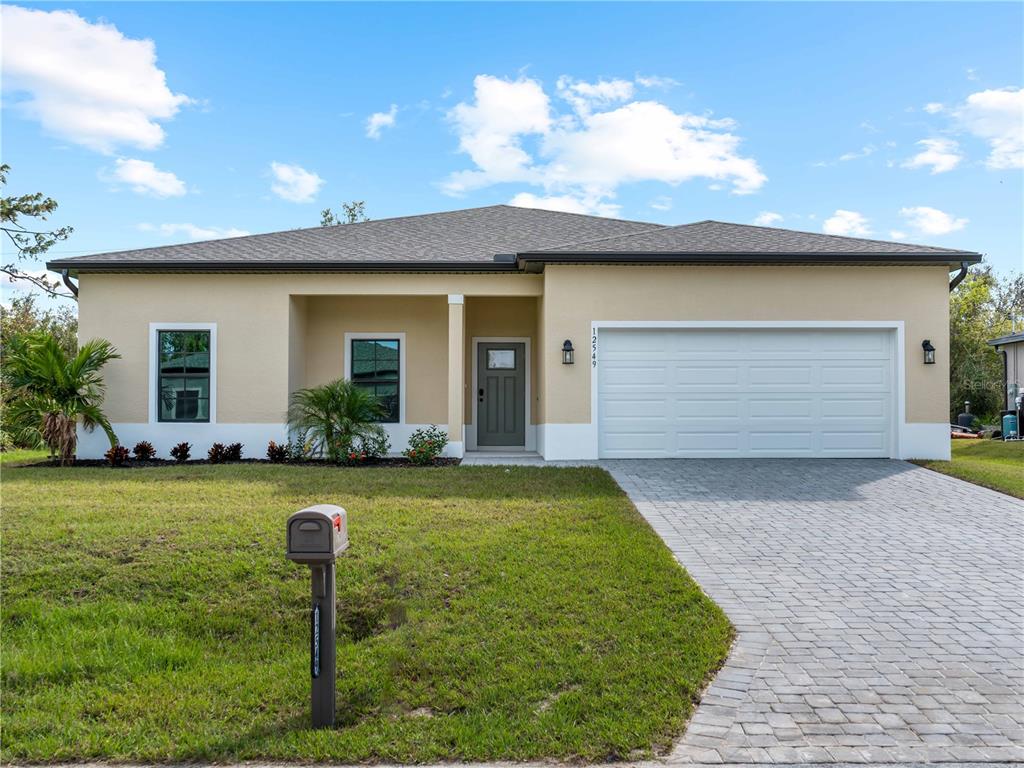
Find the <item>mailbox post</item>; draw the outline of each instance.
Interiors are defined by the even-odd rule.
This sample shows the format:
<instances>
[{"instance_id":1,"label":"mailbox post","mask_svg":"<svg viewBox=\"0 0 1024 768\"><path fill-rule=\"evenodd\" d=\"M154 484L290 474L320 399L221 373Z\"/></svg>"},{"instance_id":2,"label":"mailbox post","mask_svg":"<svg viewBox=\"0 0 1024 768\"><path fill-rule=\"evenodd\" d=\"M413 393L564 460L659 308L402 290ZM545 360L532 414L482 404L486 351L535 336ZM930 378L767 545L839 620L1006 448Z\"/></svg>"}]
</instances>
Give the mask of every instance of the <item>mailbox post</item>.
<instances>
[{"instance_id":1,"label":"mailbox post","mask_svg":"<svg viewBox=\"0 0 1024 768\"><path fill-rule=\"evenodd\" d=\"M287 524L286 558L292 561L309 565L311 574L310 655L312 725L316 728L332 727L335 719L336 639L336 601L335 558L348 547L346 511L339 506L323 504L309 507L291 515Z\"/></svg>"}]
</instances>

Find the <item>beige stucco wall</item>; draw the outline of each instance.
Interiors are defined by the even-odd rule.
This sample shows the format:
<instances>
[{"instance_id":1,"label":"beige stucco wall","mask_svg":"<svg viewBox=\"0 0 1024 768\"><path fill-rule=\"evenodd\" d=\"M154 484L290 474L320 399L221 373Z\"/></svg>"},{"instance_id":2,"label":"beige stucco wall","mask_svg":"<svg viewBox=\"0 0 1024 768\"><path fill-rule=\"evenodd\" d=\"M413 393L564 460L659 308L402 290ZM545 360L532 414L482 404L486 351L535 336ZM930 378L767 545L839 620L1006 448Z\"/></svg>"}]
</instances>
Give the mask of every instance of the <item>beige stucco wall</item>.
<instances>
[{"instance_id":1,"label":"beige stucco wall","mask_svg":"<svg viewBox=\"0 0 1024 768\"><path fill-rule=\"evenodd\" d=\"M145 423L149 413L149 323L209 322L218 324L217 419L219 423L282 423L290 390L319 383L343 372L343 333L364 330L405 331L408 335L409 375L416 374L416 387L407 387L407 423L446 423L447 295L484 296L537 296L544 283L541 275L350 274L270 275L209 274L84 274L79 277L80 339L102 337L112 342L123 357L106 367L106 412L114 423Z\"/></svg>"},{"instance_id":2,"label":"beige stucco wall","mask_svg":"<svg viewBox=\"0 0 1024 768\"><path fill-rule=\"evenodd\" d=\"M468 297L465 303L466 312L465 351L465 418L467 425L475 422L476 397L472 389L473 346L472 339L476 337L525 337L531 340L531 389L533 404L531 408L531 423L538 424L537 401L539 396L537 364L537 300L531 297L521 298L495 297Z\"/></svg>"},{"instance_id":3,"label":"beige stucco wall","mask_svg":"<svg viewBox=\"0 0 1024 768\"><path fill-rule=\"evenodd\" d=\"M541 381L545 423L587 423L591 421L591 370L589 354L592 321L627 320L903 320L906 326L906 418L908 422L944 423L948 416L948 271L945 267L707 266L589 267L549 265L545 271L541 340L545 363ZM567 337L577 349L577 365L551 365L556 350ZM923 366L920 343L927 337L938 350L936 365Z\"/></svg>"},{"instance_id":4,"label":"beige stucco wall","mask_svg":"<svg viewBox=\"0 0 1024 768\"><path fill-rule=\"evenodd\" d=\"M445 296L409 297L318 296L307 298L305 373L306 386L314 386L344 376L346 350L345 333L405 333L406 381L406 400L405 423L447 423L448 306Z\"/></svg>"},{"instance_id":5,"label":"beige stucco wall","mask_svg":"<svg viewBox=\"0 0 1024 768\"><path fill-rule=\"evenodd\" d=\"M111 341L123 356L106 368L108 414L113 422L144 422L148 419L149 324L156 322L215 322L218 328L218 423L281 423L291 389L316 384L344 373L344 332L403 332L407 334L407 423L447 423L447 294L466 295L465 418L472 419L470 339L474 336L530 336L533 340L533 423L588 423L591 415L589 349L591 320L903 320L906 328L907 421L944 423L948 412L948 271L943 267L586 267L550 266L540 275L84 275L80 277L80 338L102 337ZM558 365L560 344L568 337L577 347L577 365ZM938 350L936 366L922 365L920 342L929 337Z\"/></svg>"}]
</instances>

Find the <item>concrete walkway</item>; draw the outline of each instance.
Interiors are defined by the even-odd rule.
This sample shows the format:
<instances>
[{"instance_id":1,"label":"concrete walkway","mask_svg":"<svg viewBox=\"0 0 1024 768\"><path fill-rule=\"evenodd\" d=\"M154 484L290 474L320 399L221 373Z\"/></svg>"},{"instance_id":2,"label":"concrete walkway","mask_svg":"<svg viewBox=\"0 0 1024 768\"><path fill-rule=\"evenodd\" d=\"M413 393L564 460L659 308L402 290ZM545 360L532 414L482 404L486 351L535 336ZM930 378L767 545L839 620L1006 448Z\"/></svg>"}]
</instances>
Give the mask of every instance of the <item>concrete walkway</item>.
<instances>
[{"instance_id":1,"label":"concrete walkway","mask_svg":"<svg viewBox=\"0 0 1024 768\"><path fill-rule=\"evenodd\" d=\"M739 634L728 662L707 691L671 760L702 763L849 763L990 762L1024 761L1024 502L902 462L879 460L768 460L668 461L602 461L691 574L730 617Z\"/></svg>"}]
</instances>

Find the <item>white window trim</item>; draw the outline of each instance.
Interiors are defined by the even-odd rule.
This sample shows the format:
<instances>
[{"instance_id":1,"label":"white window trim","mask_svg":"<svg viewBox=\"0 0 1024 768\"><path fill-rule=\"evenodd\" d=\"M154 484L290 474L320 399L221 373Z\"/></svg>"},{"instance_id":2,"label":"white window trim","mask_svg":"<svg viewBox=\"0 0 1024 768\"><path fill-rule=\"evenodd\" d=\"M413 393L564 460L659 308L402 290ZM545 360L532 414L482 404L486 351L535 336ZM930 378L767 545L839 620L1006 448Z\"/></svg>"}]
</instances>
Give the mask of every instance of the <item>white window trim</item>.
<instances>
[{"instance_id":1,"label":"white window trim","mask_svg":"<svg viewBox=\"0 0 1024 768\"><path fill-rule=\"evenodd\" d=\"M591 389L591 422L586 441L590 443L588 454L595 458L599 455L598 432L598 347L600 329L805 329L890 330L895 336L895 351L893 357L895 381L895 421L893 430L894 434L890 436L890 452L892 459L912 455L910 432L913 426L906 423L906 386L905 329L903 320L799 321L713 321L606 321L591 322L591 352L590 361Z\"/></svg>"},{"instance_id":2,"label":"white window trim","mask_svg":"<svg viewBox=\"0 0 1024 768\"><path fill-rule=\"evenodd\" d=\"M406 345L406 334L402 332L353 332L344 334L343 365L344 379L351 380L351 354L352 340L377 340L398 339L400 346L399 363L400 367L399 396L399 421L381 424L385 427L396 424L406 424L406 388L407 384L406 365L407 354Z\"/></svg>"},{"instance_id":3,"label":"white window trim","mask_svg":"<svg viewBox=\"0 0 1024 768\"><path fill-rule=\"evenodd\" d=\"M532 400L531 385L532 381L531 362L531 337L471 337L471 378L472 386L470 394L474 402L471 408L472 422L466 429L466 438L467 450L476 450L480 449L477 443L477 429L479 418L477 396L479 377L479 344L484 343L523 343L525 360L525 385L524 389L525 407L525 417L524 446L495 447L487 446L486 450L501 450L505 448L530 451L536 450L536 425L532 424Z\"/></svg>"},{"instance_id":4,"label":"white window trim","mask_svg":"<svg viewBox=\"0 0 1024 768\"><path fill-rule=\"evenodd\" d=\"M174 322L151 322L149 326L149 381L148 418L149 424L170 424L181 429L202 428L209 424L217 424L217 324L209 322L190 323ZM210 397L208 422L195 422L181 421L159 422L158 391L159 370L158 355L158 331L173 331L175 330L202 330L210 332Z\"/></svg>"}]
</instances>

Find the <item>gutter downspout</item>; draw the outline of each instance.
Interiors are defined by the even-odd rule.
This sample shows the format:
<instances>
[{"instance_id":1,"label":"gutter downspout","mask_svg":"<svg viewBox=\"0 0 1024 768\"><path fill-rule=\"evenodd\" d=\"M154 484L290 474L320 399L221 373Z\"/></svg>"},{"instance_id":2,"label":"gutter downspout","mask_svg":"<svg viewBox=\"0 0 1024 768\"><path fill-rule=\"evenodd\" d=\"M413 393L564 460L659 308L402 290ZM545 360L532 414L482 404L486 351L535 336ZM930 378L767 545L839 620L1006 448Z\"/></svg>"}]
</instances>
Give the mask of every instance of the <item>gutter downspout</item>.
<instances>
[{"instance_id":1,"label":"gutter downspout","mask_svg":"<svg viewBox=\"0 0 1024 768\"><path fill-rule=\"evenodd\" d=\"M78 286L71 281L68 268L61 270L61 277L64 284L72 293L77 300L79 293Z\"/></svg>"},{"instance_id":2,"label":"gutter downspout","mask_svg":"<svg viewBox=\"0 0 1024 768\"><path fill-rule=\"evenodd\" d=\"M968 271L968 266L967 262L961 262L959 273L949 282L949 291L950 293L966 278Z\"/></svg>"}]
</instances>

